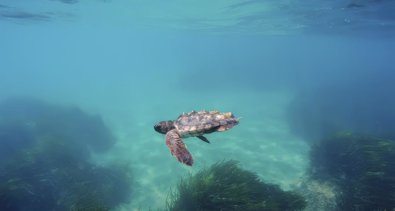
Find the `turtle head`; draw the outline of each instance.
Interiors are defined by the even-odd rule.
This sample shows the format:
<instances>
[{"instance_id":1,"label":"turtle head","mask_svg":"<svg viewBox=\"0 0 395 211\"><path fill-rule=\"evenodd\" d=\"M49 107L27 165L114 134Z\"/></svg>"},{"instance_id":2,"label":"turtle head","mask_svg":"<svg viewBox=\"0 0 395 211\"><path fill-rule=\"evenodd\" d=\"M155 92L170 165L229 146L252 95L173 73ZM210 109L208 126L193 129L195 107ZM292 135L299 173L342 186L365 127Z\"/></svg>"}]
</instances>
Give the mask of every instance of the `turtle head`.
<instances>
[{"instance_id":1,"label":"turtle head","mask_svg":"<svg viewBox=\"0 0 395 211\"><path fill-rule=\"evenodd\" d=\"M155 131L157 131L159 133L165 134L169 131L175 128L174 123L173 121L162 121L158 123L154 126Z\"/></svg>"}]
</instances>

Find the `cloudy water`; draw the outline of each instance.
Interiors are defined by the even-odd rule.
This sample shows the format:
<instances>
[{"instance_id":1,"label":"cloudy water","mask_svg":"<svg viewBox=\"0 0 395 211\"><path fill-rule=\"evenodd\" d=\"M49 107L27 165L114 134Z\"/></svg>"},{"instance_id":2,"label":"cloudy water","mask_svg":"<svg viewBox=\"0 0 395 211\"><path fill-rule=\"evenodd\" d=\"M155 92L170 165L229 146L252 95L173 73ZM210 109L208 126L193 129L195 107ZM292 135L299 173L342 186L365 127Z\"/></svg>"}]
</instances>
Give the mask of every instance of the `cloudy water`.
<instances>
[{"instance_id":1,"label":"cloudy water","mask_svg":"<svg viewBox=\"0 0 395 211\"><path fill-rule=\"evenodd\" d=\"M389 196L395 194L395 129L395 56L395 2L388 0L289 1L234 0L230 1L192 1L60 0L0 0L0 210L220 210L391 210L395 208L395 200ZM179 115L193 110L232 112L240 123L228 131L206 134L209 144L193 137L183 139L194 161L193 167L181 163L170 153L165 136L154 131L154 125L163 120L176 120Z\"/></svg>"}]
</instances>

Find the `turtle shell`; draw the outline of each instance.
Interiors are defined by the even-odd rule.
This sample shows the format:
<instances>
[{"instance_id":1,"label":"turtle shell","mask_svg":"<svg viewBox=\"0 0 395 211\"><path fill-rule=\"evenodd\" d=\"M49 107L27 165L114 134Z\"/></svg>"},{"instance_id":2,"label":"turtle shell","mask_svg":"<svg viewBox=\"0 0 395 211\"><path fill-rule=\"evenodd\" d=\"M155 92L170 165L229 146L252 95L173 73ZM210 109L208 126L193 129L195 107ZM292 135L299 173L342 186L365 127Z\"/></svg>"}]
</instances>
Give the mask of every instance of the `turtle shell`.
<instances>
[{"instance_id":1,"label":"turtle shell","mask_svg":"<svg viewBox=\"0 0 395 211\"><path fill-rule=\"evenodd\" d=\"M175 120L174 124L179 133L182 137L199 136L201 135L218 131L224 131L229 129L238 124L238 119L234 117L234 115L230 112L222 113L218 111L194 111L182 114Z\"/></svg>"}]
</instances>

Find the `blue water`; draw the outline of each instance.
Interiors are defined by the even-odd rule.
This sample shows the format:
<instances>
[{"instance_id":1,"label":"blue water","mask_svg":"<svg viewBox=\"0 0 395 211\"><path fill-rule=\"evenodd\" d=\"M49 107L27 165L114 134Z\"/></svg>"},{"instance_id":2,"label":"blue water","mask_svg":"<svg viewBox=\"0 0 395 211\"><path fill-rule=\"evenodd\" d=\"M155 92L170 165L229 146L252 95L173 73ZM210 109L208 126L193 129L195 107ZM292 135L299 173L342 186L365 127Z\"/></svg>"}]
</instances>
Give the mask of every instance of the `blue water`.
<instances>
[{"instance_id":1,"label":"blue water","mask_svg":"<svg viewBox=\"0 0 395 211\"><path fill-rule=\"evenodd\" d=\"M237 159L243 168L256 172L263 180L277 184L287 190L299 188L309 167L309 146L328 135L341 131L353 131L395 140L395 99L394 95L395 85L395 2L389 0L307 1L300 2L286 1L187 1L175 0L170 1L84 0L0 0L0 102L10 99L33 99L63 108L76 107L90 116L98 116L111 132L117 142L102 147L107 148L99 152L87 151L89 162L101 166L113 166L120 163L129 163L133 180L132 194L116 210L145 210L163 208L168 193L182 177L222 160ZM185 142L195 159L195 165L191 168L178 163L170 154L165 144L164 136L155 132L152 127L157 121L175 119L180 113L193 110L211 110L230 111L241 118L240 125L226 132L209 134L210 146L192 137ZM3 149L11 146L13 150L7 158L26 149L16 144L9 144L3 136ZM37 122L24 119L22 125L33 127ZM5 113L19 114L21 110L3 109ZM8 125L7 118L0 116L0 124Z\"/></svg>"}]
</instances>

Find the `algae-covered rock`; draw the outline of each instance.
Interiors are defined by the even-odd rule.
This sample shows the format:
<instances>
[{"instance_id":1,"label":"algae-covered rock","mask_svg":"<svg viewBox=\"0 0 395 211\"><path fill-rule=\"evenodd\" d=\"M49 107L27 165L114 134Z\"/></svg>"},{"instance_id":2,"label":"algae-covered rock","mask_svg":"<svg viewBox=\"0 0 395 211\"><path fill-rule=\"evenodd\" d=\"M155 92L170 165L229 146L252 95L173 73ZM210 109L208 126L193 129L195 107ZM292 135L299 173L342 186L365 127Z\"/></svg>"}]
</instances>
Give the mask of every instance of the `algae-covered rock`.
<instances>
[{"instance_id":1,"label":"algae-covered rock","mask_svg":"<svg viewBox=\"0 0 395 211\"><path fill-rule=\"evenodd\" d=\"M395 207L395 142L391 140L387 140L364 135L360 135L349 133L341 133L323 140L312 148L311 155L311 169L310 173L312 178L324 181L328 181L338 186L341 193L338 197L338 209L343 210L393 210Z\"/></svg>"},{"instance_id":2,"label":"algae-covered rock","mask_svg":"<svg viewBox=\"0 0 395 211\"><path fill-rule=\"evenodd\" d=\"M89 115L76 108L61 107L47 104L41 101L26 99L11 99L0 104L0 210L14 211L49 210L65 211L78 210L97 211L114 209L118 205L129 201L132 190L132 181L130 168L126 165L112 164L105 166L98 166L91 160L90 151L102 152L110 147L115 140L110 131L99 117Z\"/></svg>"},{"instance_id":3,"label":"algae-covered rock","mask_svg":"<svg viewBox=\"0 0 395 211\"><path fill-rule=\"evenodd\" d=\"M176 211L216 211L220 210L233 211L239 211L290 210L301 210L305 207L306 203L304 199L296 193L283 191L277 185L267 184L261 181L255 173L242 169L238 166L236 161L227 161L217 163L206 169L199 171L196 175L185 178L180 181L178 186L178 190L171 195L168 203L167 210Z\"/></svg>"},{"instance_id":4,"label":"algae-covered rock","mask_svg":"<svg viewBox=\"0 0 395 211\"><path fill-rule=\"evenodd\" d=\"M80 158L79 153L76 153L73 145L57 137L44 137L37 141L34 147L22 151L6 164L0 167L2 173L0 176L0 206L1 210L19 210L17 211L37 210L108 210L115 207L121 203L128 202L131 193L132 181L130 174L130 169L123 166L114 165L108 166L98 166L91 163L88 160Z\"/></svg>"},{"instance_id":5,"label":"algae-covered rock","mask_svg":"<svg viewBox=\"0 0 395 211\"><path fill-rule=\"evenodd\" d=\"M29 145L34 139L26 141L27 137L17 137L20 132L28 133L29 137L34 136L55 135L61 137L67 137L67 141L79 145L80 149L88 148L97 152L103 152L110 148L115 142L115 138L100 116L89 114L74 106L63 106L51 104L36 99L26 98L10 98L0 103L0 137L5 135L8 136L0 141L4 148L13 147L15 142L26 145Z\"/></svg>"},{"instance_id":6,"label":"algae-covered rock","mask_svg":"<svg viewBox=\"0 0 395 211\"><path fill-rule=\"evenodd\" d=\"M299 91L288 106L287 113L289 127L292 133L300 136L310 143L318 141L340 131L346 130L361 133L367 133L377 137L395 140L395 100L394 96L395 84L395 76L392 71L378 71L373 74L358 70L358 74L353 73L350 79L342 73L337 79L332 81L329 79L317 86ZM353 0L356 1L366 1L377 2L373 0Z\"/></svg>"}]
</instances>

